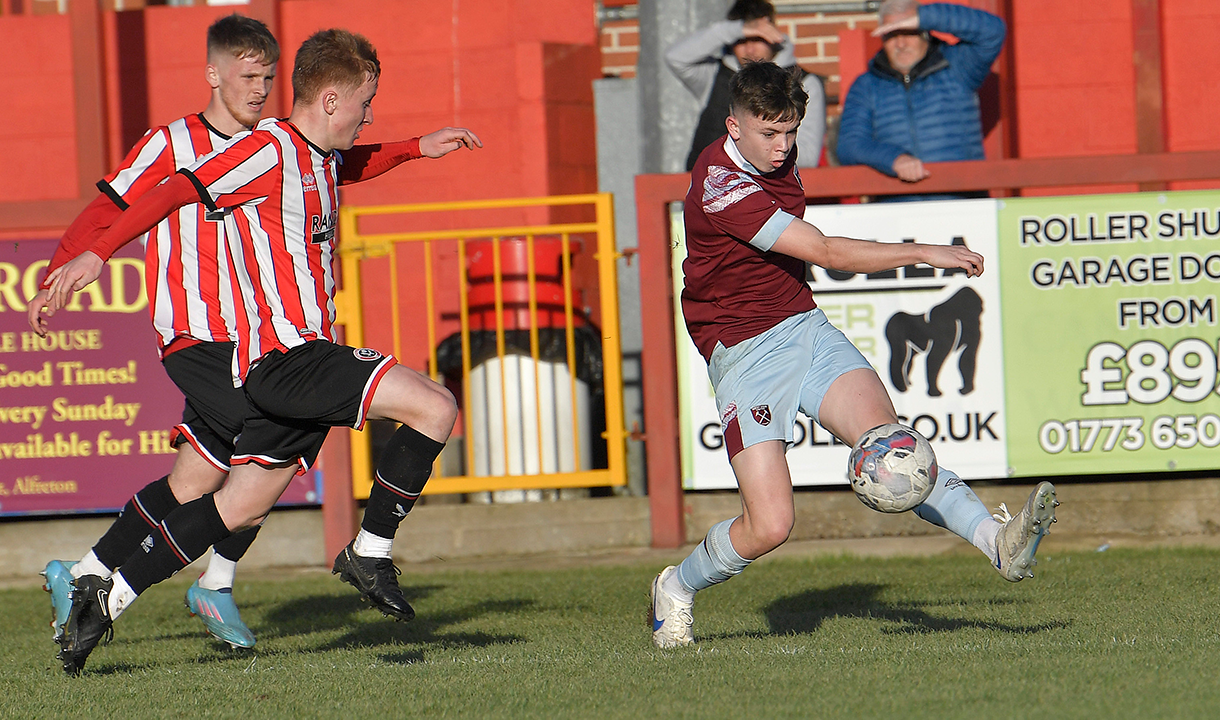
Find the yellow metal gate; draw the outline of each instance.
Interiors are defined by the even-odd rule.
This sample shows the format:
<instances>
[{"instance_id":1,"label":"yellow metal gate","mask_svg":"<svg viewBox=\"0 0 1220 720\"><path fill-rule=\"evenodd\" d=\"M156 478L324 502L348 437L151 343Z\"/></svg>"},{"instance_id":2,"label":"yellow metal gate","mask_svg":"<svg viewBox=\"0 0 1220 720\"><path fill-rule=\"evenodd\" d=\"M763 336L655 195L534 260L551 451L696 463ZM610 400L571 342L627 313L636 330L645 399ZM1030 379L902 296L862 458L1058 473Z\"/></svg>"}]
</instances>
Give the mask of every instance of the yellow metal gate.
<instances>
[{"instance_id":1,"label":"yellow metal gate","mask_svg":"<svg viewBox=\"0 0 1220 720\"><path fill-rule=\"evenodd\" d=\"M346 205L340 209L342 288L335 296L338 323L345 328L345 344L358 347L368 343L362 289L369 259L387 258L392 352L404 365L404 307L424 314L422 333L426 333L427 375L441 381L439 354L441 326L447 324L441 307L456 291L457 313L449 313L447 325L457 327L448 348L460 347L460 420L454 434L464 436L462 473L446 476L439 459L425 494L482 492L491 490L620 486L626 484L622 383L612 199L609 193L486 201L361 207ZM593 216L593 221L508 224L495 227L467 227L457 230L398 232L396 227L420 220L426 214L467 217L485 209L517 217L565 215ZM590 335L594 328L600 341L601 387L588 388L604 395L604 417L581 418L576 410L585 394L578 392L577 334ZM589 322L574 301L572 264L574 249L590 237L594 244L599 322ZM351 431L353 491L358 498L367 497L372 479L371 438L368 431ZM472 247L477 247L478 260L486 269L490 250L490 274L475 279L489 304L482 313L472 310ZM589 426L603 426L606 445L605 468L590 468ZM557 253L559 274L541 285L537 257L543 244ZM499 437L483 437L482 472L476 475L475 415L483 418ZM471 373L487 378L486 407L472 407ZM526 260L525 275L508 277L504 272L505 254L512 250ZM442 256L452 259L456 250L456 270L448 279L437 275ZM403 270L423 275L422 287L399 287ZM476 368L471 341L482 338L488 360ZM551 405L572 408L571 416L543 417ZM514 311L505 292L511 287L523 292ZM570 468L544 462L558 451ZM553 357L548 365L540 347L548 337ZM513 405L530 403L532 394L533 418ZM523 439L526 453L538 461L523 463L519 456ZM560 378L544 398L547 379ZM516 374L508 371L510 358L518 361ZM403 254L410 254L409 267L403 267ZM553 291L540 301L540 289ZM361 229L375 224L376 232Z\"/></svg>"}]
</instances>

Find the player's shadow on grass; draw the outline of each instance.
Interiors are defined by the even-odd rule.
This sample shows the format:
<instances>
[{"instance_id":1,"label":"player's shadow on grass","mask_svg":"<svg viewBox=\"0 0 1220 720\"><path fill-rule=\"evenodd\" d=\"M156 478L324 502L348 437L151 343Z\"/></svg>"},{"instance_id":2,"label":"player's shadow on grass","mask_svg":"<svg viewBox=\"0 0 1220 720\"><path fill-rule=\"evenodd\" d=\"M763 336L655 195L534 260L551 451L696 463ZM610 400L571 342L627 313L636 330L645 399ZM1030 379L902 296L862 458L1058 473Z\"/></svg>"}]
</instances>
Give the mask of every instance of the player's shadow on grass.
<instances>
[{"instance_id":1,"label":"player's shadow on grass","mask_svg":"<svg viewBox=\"0 0 1220 720\"><path fill-rule=\"evenodd\" d=\"M409 623L396 622L361 601L357 592L344 584L340 594L297 597L285 602L261 601L243 603L243 614L259 641L254 650L235 650L208 635L197 618L171 632L159 631L155 637L116 637L113 643L117 646L172 640L207 639L199 654L187 662L191 664L206 664L302 652L321 653L334 649L383 647L387 650L379 655L383 662L395 664L409 664L426 660L425 651L454 650L512 644L525 641L524 636L463 631L446 631L449 627L494 614L511 614L526 611L536 605L532 599L505 599L475 602L444 612L419 615ZM125 675L165 666L165 660L143 662L108 662L103 649L91 656L83 673L91 675ZM274 647L274 639L309 635L314 633L325 633L333 638L310 646L279 649ZM405 598L414 605L444 587L436 585L412 585L402 587ZM337 637L332 637L335 630L343 632Z\"/></svg>"},{"instance_id":2,"label":"player's shadow on grass","mask_svg":"<svg viewBox=\"0 0 1220 720\"><path fill-rule=\"evenodd\" d=\"M341 630L344 634L309 649L314 653L346 648L412 645L425 645L429 651L511 644L524 641L524 636L463 631L448 631L447 628L489 615L519 613L533 605L535 601L527 599L505 599L474 602L445 612L419 614L410 622L396 622L363 602L353 589L350 594L309 596L278 604L268 611L256 632L271 638ZM394 663L409 663L425 659L422 649L384 653L383 661ZM415 606L419 599L432 594L439 586L403 586L404 597Z\"/></svg>"},{"instance_id":3,"label":"player's shadow on grass","mask_svg":"<svg viewBox=\"0 0 1220 720\"><path fill-rule=\"evenodd\" d=\"M882 628L882 632L889 634L924 634L938 632L950 632L968 628L974 628L1013 634L1031 634L1067 627L1067 622L1055 621L1025 625L937 616L922 609L926 604L914 602L906 603L888 602L877 597L886 586L878 584L847 584L824 589L809 590L795 595L781 598L769 604L764 611L772 634L807 634L816 632L826 620L839 617L876 619L895 624Z\"/></svg>"}]
</instances>

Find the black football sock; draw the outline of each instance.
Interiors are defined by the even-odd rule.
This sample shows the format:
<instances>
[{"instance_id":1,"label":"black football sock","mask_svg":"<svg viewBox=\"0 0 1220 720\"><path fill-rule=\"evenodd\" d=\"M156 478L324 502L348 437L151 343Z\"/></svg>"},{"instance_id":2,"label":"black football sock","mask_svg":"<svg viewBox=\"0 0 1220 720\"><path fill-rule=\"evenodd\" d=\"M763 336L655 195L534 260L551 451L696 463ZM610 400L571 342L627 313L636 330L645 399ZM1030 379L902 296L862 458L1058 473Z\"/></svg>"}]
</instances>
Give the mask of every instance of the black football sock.
<instances>
[{"instance_id":1,"label":"black football sock","mask_svg":"<svg viewBox=\"0 0 1220 720\"><path fill-rule=\"evenodd\" d=\"M215 544L214 549L216 554L231 561L236 562L241 559L254 541L261 527L259 525L254 527L234 533L224 540Z\"/></svg>"},{"instance_id":2,"label":"black football sock","mask_svg":"<svg viewBox=\"0 0 1220 720\"><path fill-rule=\"evenodd\" d=\"M204 554L208 548L232 535L216 509L213 495L209 493L174 510L164 520L123 564L119 571L133 591L138 595L152 585L167 579Z\"/></svg>"},{"instance_id":3,"label":"black football sock","mask_svg":"<svg viewBox=\"0 0 1220 720\"><path fill-rule=\"evenodd\" d=\"M361 525L363 530L383 538L393 538L401 521L410 511L418 498L430 475L433 463L444 447L444 443L433 440L406 425L402 425L389 440L381 456Z\"/></svg>"},{"instance_id":4,"label":"black football sock","mask_svg":"<svg viewBox=\"0 0 1220 720\"><path fill-rule=\"evenodd\" d=\"M167 476L147 485L136 493L125 505L119 516L93 548L94 555L108 568L112 570L119 566L140 546L140 542L168 516L179 504L170 488Z\"/></svg>"}]
</instances>

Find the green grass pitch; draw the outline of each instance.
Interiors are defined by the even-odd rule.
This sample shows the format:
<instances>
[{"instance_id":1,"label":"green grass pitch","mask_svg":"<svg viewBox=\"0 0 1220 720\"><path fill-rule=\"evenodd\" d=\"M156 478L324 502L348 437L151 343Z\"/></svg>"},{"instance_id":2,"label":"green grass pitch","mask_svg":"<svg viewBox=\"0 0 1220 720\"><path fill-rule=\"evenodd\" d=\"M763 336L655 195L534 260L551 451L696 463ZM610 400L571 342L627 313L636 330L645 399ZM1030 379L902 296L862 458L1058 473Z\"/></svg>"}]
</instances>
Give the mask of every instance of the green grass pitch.
<instances>
[{"instance_id":1,"label":"green grass pitch","mask_svg":"<svg viewBox=\"0 0 1220 720\"><path fill-rule=\"evenodd\" d=\"M646 588L659 566L638 564L530 571L404 571L403 586L419 615L412 623L395 623L361 605L353 590L328 574L308 572L265 579L241 570L235 595L259 643L254 651L234 651L203 635L201 622L187 616L181 600L190 578L180 577L152 589L116 624L114 642L94 651L81 678L66 678L58 666L49 628L49 596L33 586L0 590L0 718L398 718L783 718L1220 718L1220 598L1216 578L1220 551L1200 549L1113 550L1102 553L1055 553L1046 547L1034 578L1015 585L1003 581L975 553L915 558L781 558L759 563L740 578L702 593L695 604L695 647L660 652L650 645Z\"/></svg>"}]
</instances>

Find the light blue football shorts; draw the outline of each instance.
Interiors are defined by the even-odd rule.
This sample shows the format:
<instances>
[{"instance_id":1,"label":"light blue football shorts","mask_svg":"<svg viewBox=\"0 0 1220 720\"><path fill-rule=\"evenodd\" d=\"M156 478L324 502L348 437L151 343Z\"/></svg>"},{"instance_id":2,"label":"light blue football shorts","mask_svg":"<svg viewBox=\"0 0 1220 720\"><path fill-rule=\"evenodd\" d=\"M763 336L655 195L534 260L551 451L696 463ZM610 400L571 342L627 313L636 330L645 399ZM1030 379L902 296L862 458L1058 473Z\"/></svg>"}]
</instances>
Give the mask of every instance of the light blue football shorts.
<instances>
[{"instance_id":1,"label":"light blue football shorts","mask_svg":"<svg viewBox=\"0 0 1220 720\"><path fill-rule=\"evenodd\" d=\"M823 398L835 380L849 371L873 367L842 332L830 323L820 308L785 319L771 329L731 347L718 343L713 350L708 370L721 420L722 433L730 459L744 448L767 440L783 440L790 448L794 439L794 426L798 409L816 422Z\"/></svg>"}]
</instances>

